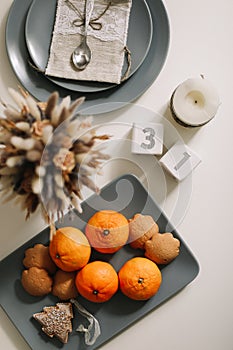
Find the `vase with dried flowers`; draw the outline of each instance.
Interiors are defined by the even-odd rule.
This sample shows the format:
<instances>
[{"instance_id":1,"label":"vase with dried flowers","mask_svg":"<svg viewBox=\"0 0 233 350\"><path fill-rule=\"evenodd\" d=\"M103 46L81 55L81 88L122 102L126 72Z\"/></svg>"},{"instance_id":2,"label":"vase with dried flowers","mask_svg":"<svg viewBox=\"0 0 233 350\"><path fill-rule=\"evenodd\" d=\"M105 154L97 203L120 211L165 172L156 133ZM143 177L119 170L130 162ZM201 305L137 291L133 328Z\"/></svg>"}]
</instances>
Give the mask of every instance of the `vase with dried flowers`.
<instances>
[{"instance_id":1,"label":"vase with dried flowers","mask_svg":"<svg viewBox=\"0 0 233 350\"><path fill-rule=\"evenodd\" d=\"M40 206L44 218L53 227L55 218L61 219L65 211L74 208L81 212L81 202L82 198L81 191L83 185L94 191L99 191L90 176L100 167L102 163L108 156L94 147L97 140L108 140L108 135L97 135L91 126L91 117L82 118L75 110L83 103L84 97L71 102L69 95L60 101L59 96L57 92L52 93L46 102L38 102L29 94L23 90L17 91L9 88L10 93L17 107L2 103L4 107L4 112L0 119L0 177L1 195L5 201L14 200L19 203L26 212L26 219Z\"/></svg>"}]
</instances>

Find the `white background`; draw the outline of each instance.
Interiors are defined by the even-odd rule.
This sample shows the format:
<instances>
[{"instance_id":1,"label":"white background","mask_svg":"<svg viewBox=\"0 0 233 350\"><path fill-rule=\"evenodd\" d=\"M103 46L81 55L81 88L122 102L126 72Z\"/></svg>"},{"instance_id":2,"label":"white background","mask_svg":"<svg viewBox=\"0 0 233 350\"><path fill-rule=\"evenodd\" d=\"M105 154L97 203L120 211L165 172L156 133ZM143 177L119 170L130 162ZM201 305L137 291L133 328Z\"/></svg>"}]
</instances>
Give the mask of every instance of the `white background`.
<instances>
[{"instance_id":1,"label":"white background","mask_svg":"<svg viewBox=\"0 0 233 350\"><path fill-rule=\"evenodd\" d=\"M156 81L134 104L143 106L168 118L167 105L170 96L175 87L187 78L196 77L202 74L211 81L218 90L221 98L221 105L215 119L205 126L196 130L186 129L172 122L173 125L185 141L201 157L202 162L194 172L192 178L192 191L189 204L178 227L180 233L197 258L200 264L200 273L194 281L177 295L102 347L101 349L116 350L130 347L135 350L148 349L171 350L192 350L203 349L210 350L233 350L233 275L232 271L233 261L232 201L233 197L233 164L232 160L233 140L232 94L233 88L233 4L232 0L198 0L194 1L180 0L164 0L170 21L171 31L171 41L167 59L164 67ZM0 255L1 259L41 230L45 226L39 214L34 215L26 224L18 207L14 207L10 204L4 205L0 204ZM4 41L4 33L7 14L12 0L0 0L0 98L6 102L10 101L7 86L17 88L18 82L7 59ZM25 350L29 348L4 312L0 310L0 330L1 348L9 350ZM157 181L166 182L167 190L164 209L168 214L172 211L177 195L183 188L166 175L162 175L158 172L162 177ZM141 169L134 165L134 161L126 163L122 160L104 173L103 183L122 173L130 171L140 173ZM150 186L152 177L156 179L146 159L141 164L148 177L148 186L153 197L163 204L162 195L155 186ZM99 118L98 123L119 120L124 121L124 111L118 111Z\"/></svg>"}]
</instances>

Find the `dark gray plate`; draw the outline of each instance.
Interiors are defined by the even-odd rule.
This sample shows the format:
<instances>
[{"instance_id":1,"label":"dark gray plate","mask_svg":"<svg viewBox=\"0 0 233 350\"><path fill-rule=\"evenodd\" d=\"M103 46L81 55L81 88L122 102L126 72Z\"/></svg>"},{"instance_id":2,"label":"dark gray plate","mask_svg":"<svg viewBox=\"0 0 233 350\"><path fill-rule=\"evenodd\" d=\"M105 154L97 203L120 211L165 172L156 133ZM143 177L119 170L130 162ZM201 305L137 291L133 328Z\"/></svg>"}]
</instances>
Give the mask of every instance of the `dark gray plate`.
<instances>
[{"instance_id":1,"label":"dark gray plate","mask_svg":"<svg viewBox=\"0 0 233 350\"><path fill-rule=\"evenodd\" d=\"M33 350L51 349L63 348L69 350L95 349L119 333L157 307L169 298L177 293L194 279L200 270L195 258L178 233L158 206L148 194L145 189L133 175L125 175L118 178L103 188L100 195L94 195L83 203L83 213L80 217L75 211L73 215L73 222L67 214L61 226L75 226L83 231L86 223L96 210L109 209L120 211L129 219L136 213L150 214L158 223L161 232L170 231L181 241L180 253L178 257L168 265L161 268L163 281L158 293L148 301L133 301L123 295L120 291L108 302L101 304L94 304L79 297L78 300L99 320L102 333L93 346L85 346L82 335L74 331L70 336L68 344L61 346L60 342L55 339L51 340L40 331L40 327L32 317L33 313L41 311L44 306L54 305L58 301L55 297L49 296L42 298L31 297L22 288L20 278L23 269L22 262L25 249L39 242L48 244L49 230L45 229L2 261L0 265L1 284L0 293L0 304ZM99 259L108 261L118 270L126 260L143 253L126 246L113 255L101 255L95 252L91 259ZM77 328L78 324L83 322L81 316L75 313L76 317L73 322L73 329Z\"/></svg>"},{"instance_id":2,"label":"dark gray plate","mask_svg":"<svg viewBox=\"0 0 233 350\"><path fill-rule=\"evenodd\" d=\"M169 45L169 24L166 10L163 4L162 0L147 0L148 5L151 13L153 24L153 35L149 51L143 63L137 71L126 81L119 86L101 92L85 93L86 100L83 106L83 114L91 114L95 115L116 110L124 106L129 102L131 102L145 92L155 80L159 74L165 62ZM72 100L84 95L83 93L75 92L59 87L48 79L42 74L35 71L28 63L30 56L27 49L24 35L27 12L33 0L15 0L12 5L9 14L6 27L6 46L10 62L15 73L24 88L30 92L36 98L42 101L46 101L50 93L57 90L62 98L70 94ZM136 2L142 0L132 0Z\"/></svg>"},{"instance_id":3,"label":"dark gray plate","mask_svg":"<svg viewBox=\"0 0 233 350\"><path fill-rule=\"evenodd\" d=\"M57 0L34 0L28 12L25 27L25 37L29 53L35 65L43 71L44 71L47 65L55 17ZM132 64L130 76L136 72L144 60L148 52L151 42L153 29L152 20L149 8L145 0L139 0L137 1L133 1L129 24L128 39L127 43L128 47L132 53ZM102 91L116 86L116 84L92 82L78 81L56 78L47 76L47 78L60 86L73 91L84 92L93 92ZM126 71L127 67L126 61L123 69L123 73Z\"/></svg>"}]
</instances>

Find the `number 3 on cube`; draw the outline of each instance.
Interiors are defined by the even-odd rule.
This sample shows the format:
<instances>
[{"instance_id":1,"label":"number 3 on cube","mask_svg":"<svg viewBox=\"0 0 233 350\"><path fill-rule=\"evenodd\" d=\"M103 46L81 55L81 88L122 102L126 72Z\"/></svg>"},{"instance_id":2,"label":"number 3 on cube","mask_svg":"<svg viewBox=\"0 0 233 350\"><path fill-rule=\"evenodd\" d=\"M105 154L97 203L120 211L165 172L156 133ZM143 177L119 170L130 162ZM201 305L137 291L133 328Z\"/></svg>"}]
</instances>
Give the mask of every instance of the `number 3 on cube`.
<instances>
[{"instance_id":1,"label":"number 3 on cube","mask_svg":"<svg viewBox=\"0 0 233 350\"><path fill-rule=\"evenodd\" d=\"M163 137L164 129L162 124L154 123L150 123L144 124L134 123L133 127L132 144L132 153L143 154L149 154L158 155L162 154L163 150Z\"/></svg>"}]
</instances>

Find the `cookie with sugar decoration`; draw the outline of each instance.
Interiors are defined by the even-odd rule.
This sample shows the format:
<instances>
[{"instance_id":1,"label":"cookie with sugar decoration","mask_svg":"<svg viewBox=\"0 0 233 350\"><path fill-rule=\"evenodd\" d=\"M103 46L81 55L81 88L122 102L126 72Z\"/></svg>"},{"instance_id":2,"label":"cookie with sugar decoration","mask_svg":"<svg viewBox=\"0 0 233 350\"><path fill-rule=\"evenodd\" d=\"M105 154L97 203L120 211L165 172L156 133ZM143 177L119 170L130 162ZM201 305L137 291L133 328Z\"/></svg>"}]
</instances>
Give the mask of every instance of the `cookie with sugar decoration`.
<instances>
[{"instance_id":1,"label":"cookie with sugar decoration","mask_svg":"<svg viewBox=\"0 0 233 350\"><path fill-rule=\"evenodd\" d=\"M72 323L71 321L73 317L73 312L72 305L69 301L68 303L58 303L54 306L48 306L44 307L42 312L37 313L33 314L33 318L39 322L42 326L42 330L47 336L51 338L55 337L65 344L68 342L69 333L73 332L72 331Z\"/></svg>"}]
</instances>

